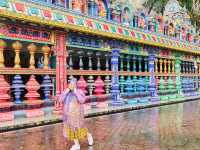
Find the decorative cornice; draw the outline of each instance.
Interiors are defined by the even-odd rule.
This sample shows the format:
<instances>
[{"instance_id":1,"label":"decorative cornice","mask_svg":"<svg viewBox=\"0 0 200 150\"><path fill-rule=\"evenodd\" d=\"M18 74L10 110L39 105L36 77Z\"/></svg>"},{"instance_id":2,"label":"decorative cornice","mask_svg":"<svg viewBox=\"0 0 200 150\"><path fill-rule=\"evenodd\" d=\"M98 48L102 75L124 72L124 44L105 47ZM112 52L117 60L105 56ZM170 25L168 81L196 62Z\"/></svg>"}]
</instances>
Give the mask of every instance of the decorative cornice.
<instances>
[{"instance_id":1,"label":"decorative cornice","mask_svg":"<svg viewBox=\"0 0 200 150\"><path fill-rule=\"evenodd\" d=\"M12 1L14 0L1 0L0 7L0 16L5 17L11 18L13 19L24 20L32 22L56 27L78 31L91 34L99 35L111 38L124 40L134 42L165 48L171 49L184 52L188 52L196 54L200 54L200 47L191 44L186 42L186 43L181 42L158 35L154 33L147 33L130 28L102 21L96 19L92 19L88 17L80 16L67 12L61 11L57 9L53 9L49 7L39 6L41 5L26 2L18 0Z\"/></svg>"}]
</instances>

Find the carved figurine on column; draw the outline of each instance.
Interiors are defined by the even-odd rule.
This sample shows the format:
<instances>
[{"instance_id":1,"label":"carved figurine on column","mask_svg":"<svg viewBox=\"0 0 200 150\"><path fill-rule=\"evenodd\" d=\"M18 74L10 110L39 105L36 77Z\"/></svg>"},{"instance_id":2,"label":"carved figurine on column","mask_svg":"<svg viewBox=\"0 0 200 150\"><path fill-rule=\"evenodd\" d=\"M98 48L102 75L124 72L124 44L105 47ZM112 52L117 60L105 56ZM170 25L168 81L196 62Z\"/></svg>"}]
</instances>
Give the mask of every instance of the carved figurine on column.
<instances>
[{"instance_id":1,"label":"carved figurine on column","mask_svg":"<svg viewBox=\"0 0 200 150\"><path fill-rule=\"evenodd\" d=\"M15 53L15 63L14 68L21 68L20 63L20 51L22 47L22 44L18 41L16 41L16 42L12 44L13 49L14 47Z\"/></svg>"},{"instance_id":2,"label":"carved figurine on column","mask_svg":"<svg viewBox=\"0 0 200 150\"><path fill-rule=\"evenodd\" d=\"M6 46L6 43L2 40L0 38L0 68L4 68L4 50Z\"/></svg>"},{"instance_id":3,"label":"carved figurine on column","mask_svg":"<svg viewBox=\"0 0 200 150\"><path fill-rule=\"evenodd\" d=\"M50 50L49 46L46 45L42 47L42 49L44 56L44 69L48 69L49 58L48 57Z\"/></svg>"},{"instance_id":4,"label":"carved figurine on column","mask_svg":"<svg viewBox=\"0 0 200 150\"><path fill-rule=\"evenodd\" d=\"M32 44L29 45L28 48L30 55L30 64L29 68L32 69L36 68L35 67L35 57L34 59L35 52L37 49L36 45L32 43Z\"/></svg>"}]
</instances>

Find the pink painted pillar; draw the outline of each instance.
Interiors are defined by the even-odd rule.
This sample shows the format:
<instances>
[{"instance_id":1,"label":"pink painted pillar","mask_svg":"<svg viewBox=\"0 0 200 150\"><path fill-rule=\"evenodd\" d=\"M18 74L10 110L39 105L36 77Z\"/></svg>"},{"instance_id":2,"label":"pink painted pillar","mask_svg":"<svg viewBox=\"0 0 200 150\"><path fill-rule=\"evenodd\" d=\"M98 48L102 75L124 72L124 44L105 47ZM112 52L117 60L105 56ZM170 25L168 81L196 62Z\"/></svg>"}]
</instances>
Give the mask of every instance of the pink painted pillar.
<instances>
[{"instance_id":1,"label":"pink painted pillar","mask_svg":"<svg viewBox=\"0 0 200 150\"><path fill-rule=\"evenodd\" d=\"M67 55L66 46L66 33L61 32L57 31L55 35L56 45L55 44L56 52L56 97L58 98L67 86L67 82L66 65L66 59ZM57 101L55 101L55 104L54 111L60 113L60 112L62 108L62 104L61 104Z\"/></svg>"}]
</instances>

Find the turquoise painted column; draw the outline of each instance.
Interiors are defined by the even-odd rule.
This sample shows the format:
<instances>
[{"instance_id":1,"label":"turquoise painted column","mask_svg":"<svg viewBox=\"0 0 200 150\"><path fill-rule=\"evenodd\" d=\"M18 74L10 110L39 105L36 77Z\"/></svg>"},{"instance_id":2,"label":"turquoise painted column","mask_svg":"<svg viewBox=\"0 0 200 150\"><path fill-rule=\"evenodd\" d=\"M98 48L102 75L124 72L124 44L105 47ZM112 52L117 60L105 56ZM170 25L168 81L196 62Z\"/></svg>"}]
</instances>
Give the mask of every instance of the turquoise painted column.
<instances>
[{"instance_id":1,"label":"turquoise painted column","mask_svg":"<svg viewBox=\"0 0 200 150\"><path fill-rule=\"evenodd\" d=\"M136 95L137 87L137 76L133 76L133 81L132 79L133 85L133 91ZM133 59L133 72L136 72L136 57L134 54Z\"/></svg>"},{"instance_id":2,"label":"turquoise painted column","mask_svg":"<svg viewBox=\"0 0 200 150\"><path fill-rule=\"evenodd\" d=\"M142 60L142 56L138 56L139 66L139 72L142 72L142 65L141 67Z\"/></svg>"},{"instance_id":3,"label":"turquoise painted column","mask_svg":"<svg viewBox=\"0 0 200 150\"><path fill-rule=\"evenodd\" d=\"M136 72L136 56L133 56L133 72Z\"/></svg>"},{"instance_id":4,"label":"turquoise painted column","mask_svg":"<svg viewBox=\"0 0 200 150\"><path fill-rule=\"evenodd\" d=\"M123 75L121 75L120 78L120 91L122 95L124 92L124 90L125 80ZM124 71L124 62L123 64L124 56L122 55L120 55L120 71Z\"/></svg>"},{"instance_id":5,"label":"turquoise painted column","mask_svg":"<svg viewBox=\"0 0 200 150\"><path fill-rule=\"evenodd\" d=\"M125 82L126 86L125 91L126 91L126 95L129 96L132 94L133 90L132 85L132 81L130 76L129 74L126 80L126 84ZM128 56L126 57L127 63L127 72L130 72L130 57Z\"/></svg>"}]
</instances>

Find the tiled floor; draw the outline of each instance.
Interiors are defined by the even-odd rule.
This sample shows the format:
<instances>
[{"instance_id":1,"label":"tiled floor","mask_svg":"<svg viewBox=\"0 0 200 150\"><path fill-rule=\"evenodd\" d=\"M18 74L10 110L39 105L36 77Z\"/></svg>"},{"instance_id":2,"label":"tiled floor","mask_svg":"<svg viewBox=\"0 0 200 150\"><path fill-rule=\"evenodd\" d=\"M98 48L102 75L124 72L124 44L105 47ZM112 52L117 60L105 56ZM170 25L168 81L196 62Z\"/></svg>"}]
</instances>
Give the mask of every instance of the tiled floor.
<instances>
[{"instance_id":1,"label":"tiled floor","mask_svg":"<svg viewBox=\"0 0 200 150\"><path fill-rule=\"evenodd\" d=\"M93 134L95 139L95 144L92 148L88 148L85 140L81 142L82 146L82 150L152 150L200 150L200 101L192 101L194 102L189 102L146 109L142 110L138 110L129 112L110 115L87 119L86 120L89 128ZM62 134L62 124L55 124L46 126L26 129L4 133L0 134L0 150L68 150L72 143L63 139Z\"/></svg>"}]
</instances>

